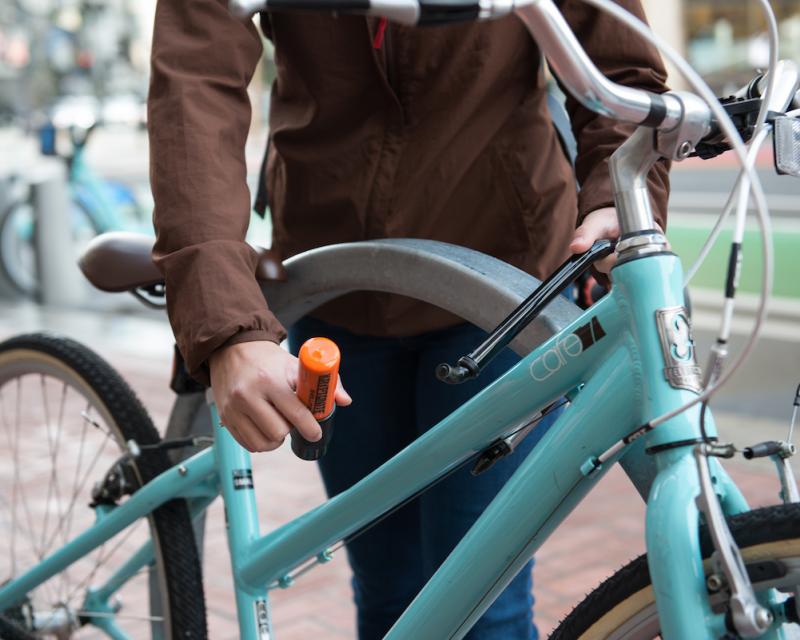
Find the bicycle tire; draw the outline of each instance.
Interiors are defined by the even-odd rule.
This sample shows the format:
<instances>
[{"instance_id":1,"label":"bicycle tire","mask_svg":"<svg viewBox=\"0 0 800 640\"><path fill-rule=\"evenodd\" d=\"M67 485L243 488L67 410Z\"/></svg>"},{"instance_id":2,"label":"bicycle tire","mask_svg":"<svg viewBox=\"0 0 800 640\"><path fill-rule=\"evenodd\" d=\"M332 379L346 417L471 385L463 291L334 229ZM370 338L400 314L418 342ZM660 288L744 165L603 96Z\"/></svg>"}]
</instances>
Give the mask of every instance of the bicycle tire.
<instances>
[{"instance_id":1,"label":"bicycle tire","mask_svg":"<svg viewBox=\"0 0 800 640\"><path fill-rule=\"evenodd\" d=\"M157 444L159 435L146 411L132 390L113 368L87 347L69 339L46 334L28 334L14 337L0 344L0 406L9 446L12 442L4 399L15 387L17 395L17 407L32 411L23 401L23 381L27 384L26 374L41 378L41 386L45 389L45 376L54 376L63 387L58 418L60 430L69 387L80 405L92 403L98 417L92 422L86 416L89 407L79 415L96 428L101 417L109 431L100 431L104 441L110 441L112 434L122 448L131 438L140 445ZM160 608L163 619L155 622L146 615L143 624L155 638L202 640L207 637L202 576L186 500L171 500L152 512L147 518L155 550L155 565L161 596ZM147 449L133 461L134 490L171 466L166 453L158 449ZM20 418L17 417L13 463L19 461ZM55 440L56 447L72 452L73 441ZM0 613L20 624L20 616L6 610ZM45 417L50 398L42 395ZM44 521L42 539L47 539L47 520ZM92 479L102 479L105 469L101 469ZM61 535L63 514L55 536ZM51 427L46 425L47 440L51 439ZM46 507L51 493L49 486ZM37 444L28 442L31 449Z\"/></svg>"},{"instance_id":2,"label":"bicycle tire","mask_svg":"<svg viewBox=\"0 0 800 640\"><path fill-rule=\"evenodd\" d=\"M2 287L4 291L9 290L15 294L29 296L33 295L35 289L30 286L31 279L35 280L36 275L24 276L24 272L28 270L25 265L17 265L20 259L18 253L19 244L23 242L17 235L14 225L18 212L23 208L31 206L26 202L13 202L0 215L0 273L2 277Z\"/></svg>"},{"instance_id":3,"label":"bicycle tire","mask_svg":"<svg viewBox=\"0 0 800 640\"><path fill-rule=\"evenodd\" d=\"M12 203L0 213L0 274L2 278L0 290L9 289L15 294L33 298L39 291L39 278L35 262L35 247L32 241L21 238L14 227L19 213L32 219L34 215L31 203L27 201L18 201ZM102 232L90 211L80 200L74 199L70 203L70 214L73 218L72 229L73 235L80 229L91 230L92 237ZM80 242L82 238L72 237L73 242Z\"/></svg>"},{"instance_id":4,"label":"bicycle tire","mask_svg":"<svg viewBox=\"0 0 800 640\"><path fill-rule=\"evenodd\" d=\"M658 622L646 555L642 555L627 564L590 593L560 624L550 637L551 640L648 640L659 636ZM757 560L782 560L800 557L800 503L762 508L728 518L729 527L746 563ZM701 531L701 546L704 559L708 559L714 548L704 527ZM800 579L800 567L797 575L789 572L788 583ZM753 577L754 589L759 590L759 580Z\"/></svg>"},{"instance_id":5,"label":"bicycle tire","mask_svg":"<svg viewBox=\"0 0 800 640\"><path fill-rule=\"evenodd\" d=\"M36 637L27 632L14 622L0 615L0 640L36 640Z\"/></svg>"}]
</instances>

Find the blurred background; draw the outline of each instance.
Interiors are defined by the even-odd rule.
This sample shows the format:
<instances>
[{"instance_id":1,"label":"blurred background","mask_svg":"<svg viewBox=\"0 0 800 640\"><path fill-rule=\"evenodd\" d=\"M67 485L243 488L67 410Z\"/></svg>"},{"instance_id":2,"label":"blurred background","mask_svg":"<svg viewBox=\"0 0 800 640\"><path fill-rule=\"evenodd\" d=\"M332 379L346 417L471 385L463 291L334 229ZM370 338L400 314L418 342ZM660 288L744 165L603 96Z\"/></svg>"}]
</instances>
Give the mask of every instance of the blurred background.
<instances>
[{"instance_id":1,"label":"blurred background","mask_svg":"<svg viewBox=\"0 0 800 640\"><path fill-rule=\"evenodd\" d=\"M174 396L168 387L172 349L171 333L163 312L146 309L130 296L103 294L89 287L75 267L75 257L94 235L114 229L152 233L145 109L154 0L0 0L0 338L41 329L59 332L88 344L117 367L144 400L158 428L163 429ZM763 340L746 367L720 395L713 408L724 435L744 444L785 435L800 369L800 181L773 173L771 148L767 145L757 161L774 218L776 257L775 299ZM537 612L543 632L550 628L591 585L643 548L641 510L625 478L613 471L598 490L601 499L579 508L556 540L548 541L540 555L537 573ZM741 0L644 0L651 23L702 74L721 97L749 81L767 62L766 38L758 3ZM693 158L674 167L669 239L687 266L693 262L734 181L737 166L728 154L706 163ZM305 607L286 601L275 615L289 632L279 637L352 637L352 612L347 595L347 567L341 558L300 589ZM268 503L262 505L263 529L293 516L323 499L316 472L284 451L257 459L257 481ZM729 234L724 235L691 286L696 331L703 355L718 325ZM235 616L225 553L207 554L209 617L213 638L235 638ZM247 150L250 185L254 184L266 141L270 82L273 76L269 43L265 43L267 54L250 88L254 117ZM758 289L760 256L755 229L748 227L739 311L734 327L734 350L751 327ZM781 57L800 61L800 0L772 0L782 35ZM734 475L747 482L754 503L776 502L776 478L768 465L734 463ZM253 216L248 239L259 246L269 244L270 222ZM218 506L206 545L224 545L224 525ZM607 540L602 559L587 556L594 538ZM672 87L683 88L680 78L670 77ZM557 575L571 575L570 583L557 581ZM573 573L562 571L569 562L576 564ZM332 594L338 598L336 607L327 605Z\"/></svg>"}]
</instances>

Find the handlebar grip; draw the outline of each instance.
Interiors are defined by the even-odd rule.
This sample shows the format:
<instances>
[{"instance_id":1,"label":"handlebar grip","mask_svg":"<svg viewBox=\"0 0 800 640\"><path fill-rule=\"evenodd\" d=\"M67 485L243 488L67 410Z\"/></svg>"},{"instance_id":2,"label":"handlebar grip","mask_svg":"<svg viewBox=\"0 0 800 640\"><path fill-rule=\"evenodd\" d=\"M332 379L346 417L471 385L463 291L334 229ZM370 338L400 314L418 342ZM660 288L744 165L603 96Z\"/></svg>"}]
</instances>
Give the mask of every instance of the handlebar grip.
<instances>
[{"instance_id":1,"label":"handlebar grip","mask_svg":"<svg viewBox=\"0 0 800 640\"><path fill-rule=\"evenodd\" d=\"M422 25L445 24L497 17L511 12L514 8L514 3L502 0L303 0L229 0L229 9L232 14L241 18L246 18L260 11L306 11L379 16L406 25Z\"/></svg>"},{"instance_id":2,"label":"handlebar grip","mask_svg":"<svg viewBox=\"0 0 800 640\"><path fill-rule=\"evenodd\" d=\"M774 70L775 80L775 87L771 102L767 107L768 112L783 113L791 106L800 87L800 71L797 65L791 60L780 60ZM750 98L763 98L765 93L770 74L768 72L759 75L745 87L739 90L735 95Z\"/></svg>"},{"instance_id":3,"label":"handlebar grip","mask_svg":"<svg viewBox=\"0 0 800 640\"><path fill-rule=\"evenodd\" d=\"M266 9L266 2L263 0L230 0L228 5L229 7L229 11L235 16L241 18L248 18L258 12Z\"/></svg>"},{"instance_id":4,"label":"handlebar grip","mask_svg":"<svg viewBox=\"0 0 800 640\"><path fill-rule=\"evenodd\" d=\"M328 338L316 337L308 340L302 345L298 355L299 364L297 394L302 403L308 408L319 423L322 430L322 438L316 442L307 441L294 427L290 433L292 451L302 460L317 460L325 454L333 434L333 418L335 410L335 392L338 381L338 374L341 358L338 346Z\"/></svg>"},{"instance_id":5,"label":"handlebar grip","mask_svg":"<svg viewBox=\"0 0 800 640\"><path fill-rule=\"evenodd\" d=\"M420 20L422 9L419 0L228 0L229 11L234 15L240 18L248 18L259 11L271 11L330 12L346 14L369 15L385 17L393 21L408 25L416 25ZM454 3L471 2L474 0L449 0Z\"/></svg>"}]
</instances>

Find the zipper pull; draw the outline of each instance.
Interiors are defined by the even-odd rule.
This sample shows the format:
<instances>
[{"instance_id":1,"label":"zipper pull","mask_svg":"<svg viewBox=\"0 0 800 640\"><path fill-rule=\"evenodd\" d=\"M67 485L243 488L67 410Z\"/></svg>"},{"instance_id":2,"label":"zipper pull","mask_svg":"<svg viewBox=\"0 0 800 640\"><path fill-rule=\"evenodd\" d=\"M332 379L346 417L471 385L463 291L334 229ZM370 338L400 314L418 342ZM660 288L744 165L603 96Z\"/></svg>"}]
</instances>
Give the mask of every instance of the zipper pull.
<instances>
[{"instance_id":1,"label":"zipper pull","mask_svg":"<svg viewBox=\"0 0 800 640\"><path fill-rule=\"evenodd\" d=\"M387 17L382 17L379 22L375 36L373 42L373 47L378 50L382 48L385 32L387 25Z\"/></svg>"}]
</instances>

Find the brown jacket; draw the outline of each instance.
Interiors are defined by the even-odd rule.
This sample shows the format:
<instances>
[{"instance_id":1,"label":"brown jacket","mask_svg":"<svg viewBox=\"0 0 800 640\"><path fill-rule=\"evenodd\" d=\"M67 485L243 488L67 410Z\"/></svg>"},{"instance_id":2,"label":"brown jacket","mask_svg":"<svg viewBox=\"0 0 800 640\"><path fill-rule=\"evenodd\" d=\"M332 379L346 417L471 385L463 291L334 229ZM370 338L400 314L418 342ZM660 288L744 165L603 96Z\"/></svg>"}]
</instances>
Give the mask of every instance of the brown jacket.
<instances>
[{"instance_id":1,"label":"brown jacket","mask_svg":"<svg viewBox=\"0 0 800 640\"><path fill-rule=\"evenodd\" d=\"M539 50L519 17L433 28L410 28L389 24L381 48L373 46L377 19L306 14L276 13L262 17L262 28L274 44L277 75L272 91L270 123L272 141L267 176L273 225L273 245L286 257L325 244L388 237L428 238L463 245L495 256L542 278L566 257L569 238L578 218L612 202L606 159L632 130L588 111L571 99L566 103L579 146L576 172L581 189L577 197L573 172L560 148L546 110L546 93ZM156 14L149 107L151 170L157 240L154 255L166 278L169 317L190 371L203 379L205 360L221 345L260 339L280 341L285 331L268 309L254 278L255 252L243 241L250 214L250 197L245 182L244 147L251 117L246 89L263 49L255 26L230 17L224 0L159 0ZM663 92L666 73L657 54L633 34L578 0L563 0L561 10L596 65L614 81ZM315 315L356 332L375 335L411 335L455 323L456 319L440 310L403 297L360 293L336 300L319 309ZM667 166L654 169L650 182L660 224L664 224L668 187ZM639 0L621 0L622 4L642 16Z\"/></svg>"}]
</instances>

